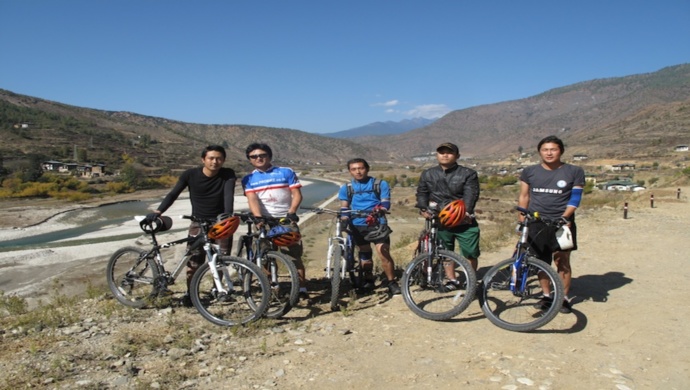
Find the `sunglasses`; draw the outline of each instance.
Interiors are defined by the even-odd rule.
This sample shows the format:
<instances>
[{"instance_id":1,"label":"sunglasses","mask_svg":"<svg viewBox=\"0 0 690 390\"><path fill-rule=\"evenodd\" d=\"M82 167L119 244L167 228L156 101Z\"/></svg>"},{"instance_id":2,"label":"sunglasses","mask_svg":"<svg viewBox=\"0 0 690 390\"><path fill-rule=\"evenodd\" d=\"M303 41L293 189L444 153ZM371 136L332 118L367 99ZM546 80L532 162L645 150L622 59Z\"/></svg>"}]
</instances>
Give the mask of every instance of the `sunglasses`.
<instances>
[{"instance_id":1,"label":"sunglasses","mask_svg":"<svg viewBox=\"0 0 690 390\"><path fill-rule=\"evenodd\" d=\"M267 153L263 153L261 154L249 155L248 157L253 160L260 159L265 159L269 156L268 155Z\"/></svg>"}]
</instances>

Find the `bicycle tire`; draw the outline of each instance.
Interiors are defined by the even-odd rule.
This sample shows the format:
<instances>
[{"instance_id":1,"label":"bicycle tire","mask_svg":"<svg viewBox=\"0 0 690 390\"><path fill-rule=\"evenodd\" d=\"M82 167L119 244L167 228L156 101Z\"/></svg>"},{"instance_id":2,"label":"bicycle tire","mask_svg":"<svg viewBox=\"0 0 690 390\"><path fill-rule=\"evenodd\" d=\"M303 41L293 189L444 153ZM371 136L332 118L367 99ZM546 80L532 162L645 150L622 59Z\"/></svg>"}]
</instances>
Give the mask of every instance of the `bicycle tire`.
<instances>
[{"instance_id":1,"label":"bicycle tire","mask_svg":"<svg viewBox=\"0 0 690 390\"><path fill-rule=\"evenodd\" d=\"M282 317L290 311L296 304L299 298L299 277L298 272L292 257L276 251L269 251L264 254L265 258L261 263L270 266L274 261L277 265L278 273L276 276L277 282L273 282L272 275L268 275L271 292L269 303L265 316L273 319Z\"/></svg>"},{"instance_id":2,"label":"bicycle tire","mask_svg":"<svg viewBox=\"0 0 690 390\"><path fill-rule=\"evenodd\" d=\"M496 264L487 272L483 280L483 287L479 299L482 310L487 318L495 325L503 329L518 332L526 332L542 327L552 320L558 313L562 305L564 297L564 288L559 275L549 264L529 255L525 260L526 264L529 268L525 294L514 294L510 289L511 276L514 259L507 259ZM542 294L542 290L537 274L543 271L550 283L553 299L553 303L545 310L539 304Z\"/></svg>"},{"instance_id":3,"label":"bicycle tire","mask_svg":"<svg viewBox=\"0 0 690 390\"><path fill-rule=\"evenodd\" d=\"M333 244L329 247L329 251L332 251L331 262L331 291L330 304L331 310L335 311L339 310L339 299L341 294L342 280L341 274L342 270L342 249L338 240L333 240Z\"/></svg>"},{"instance_id":4,"label":"bicycle tire","mask_svg":"<svg viewBox=\"0 0 690 390\"><path fill-rule=\"evenodd\" d=\"M205 263L195 272L190 284L190 297L194 306L204 318L216 325L227 326L243 325L261 318L267 310L270 294L270 287L269 282L264 273L258 266L242 258L231 256L219 256L216 261L216 266L222 277L223 286L228 290L228 294L218 294L209 263ZM245 279L251 279L250 283L245 283Z\"/></svg>"},{"instance_id":5,"label":"bicycle tire","mask_svg":"<svg viewBox=\"0 0 690 390\"><path fill-rule=\"evenodd\" d=\"M407 306L417 315L425 319L440 321L447 320L458 315L468 307L474 298L477 286L476 275L469 261L453 252L443 250L439 250L437 255L430 259L432 263L432 277L428 279L427 265L430 257L426 254L421 254L415 257L406 267L401 280L402 295ZM443 289L447 280L443 264L449 261L453 263L456 278L462 288L450 291Z\"/></svg>"},{"instance_id":6,"label":"bicycle tire","mask_svg":"<svg viewBox=\"0 0 690 390\"><path fill-rule=\"evenodd\" d=\"M110 290L117 301L126 306L136 308L141 308L147 305L154 294L154 282L159 275L158 266L152 258L144 257L147 252L135 247L125 247L116 251L109 259L106 269L106 277Z\"/></svg>"}]
</instances>

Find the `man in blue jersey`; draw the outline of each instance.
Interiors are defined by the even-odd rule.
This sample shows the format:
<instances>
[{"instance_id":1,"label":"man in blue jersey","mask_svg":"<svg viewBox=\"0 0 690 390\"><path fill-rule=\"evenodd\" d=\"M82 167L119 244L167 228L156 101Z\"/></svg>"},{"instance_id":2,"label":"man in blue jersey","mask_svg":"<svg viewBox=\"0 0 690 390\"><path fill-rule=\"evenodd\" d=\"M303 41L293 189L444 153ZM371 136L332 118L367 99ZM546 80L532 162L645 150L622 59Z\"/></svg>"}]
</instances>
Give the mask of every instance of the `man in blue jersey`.
<instances>
[{"instance_id":1,"label":"man in blue jersey","mask_svg":"<svg viewBox=\"0 0 690 390\"><path fill-rule=\"evenodd\" d=\"M236 177L234 170L222 167L226 157L226 150L221 145L210 145L203 150L201 156L202 166L189 169L182 173L173 189L169 192L162 202L154 212L147 215L148 221L153 221L168 209L185 189L189 189L189 196L192 207L192 215L198 218L207 219L216 219L219 214L233 212ZM198 248L194 252L187 265L187 285L188 289L193 275L196 271L205 261L205 254ZM221 247L221 253L230 254L232 236L218 241ZM188 231L189 236L197 236L200 232L200 225L196 222L192 222ZM182 298L182 304L188 307L192 306L188 291Z\"/></svg>"},{"instance_id":2,"label":"man in blue jersey","mask_svg":"<svg viewBox=\"0 0 690 390\"><path fill-rule=\"evenodd\" d=\"M368 176L370 167L366 160L360 158L356 158L347 162L347 166L352 178L349 184L341 186L338 197L341 202L341 211L345 219L349 217L349 210L371 211L375 209L389 210L391 206L390 187L386 181L378 181L374 178ZM400 287L395 280L394 269L394 261L390 253L390 230L386 229L384 233L372 238L365 238L378 227L367 225L367 219L358 217L351 220L353 238L355 243L359 248L359 256L364 269L365 279L364 289L373 289L373 261L371 242L375 247L388 283L388 287L390 295L397 295L401 293ZM386 218L379 218L379 224L387 224Z\"/></svg>"},{"instance_id":3,"label":"man in blue jersey","mask_svg":"<svg viewBox=\"0 0 690 390\"><path fill-rule=\"evenodd\" d=\"M272 166L272 149L265 143L252 143L245 149L246 157L255 169L242 179L242 184L249 208L252 214L257 217L266 216L277 218L288 218L296 226L299 219L296 213L302 201L301 184L292 168ZM280 250L294 258L300 281L300 298L308 299L305 268L302 260L303 250L302 241Z\"/></svg>"},{"instance_id":4,"label":"man in blue jersey","mask_svg":"<svg viewBox=\"0 0 690 390\"><path fill-rule=\"evenodd\" d=\"M529 242L537 257L551 265L552 258L563 282L566 295L560 312L571 313L571 305L568 296L571 283L572 271L570 263L570 255L572 251L577 249L575 216L575 212L580 203L585 183L585 176L582 168L562 162L561 157L564 151L564 143L555 136L549 136L539 141L537 149L541 158L541 163L524 169L520 177L520 192L517 205L531 212L538 211L542 219L557 220L562 219L566 222L572 233L572 240L574 245L571 249L563 250L559 247L555 237L555 231L551 226L538 222L533 224L529 230ZM539 302L542 307L550 305L551 300L548 281L545 277L540 277L545 297ZM525 218L521 214L520 221Z\"/></svg>"}]
</instances>

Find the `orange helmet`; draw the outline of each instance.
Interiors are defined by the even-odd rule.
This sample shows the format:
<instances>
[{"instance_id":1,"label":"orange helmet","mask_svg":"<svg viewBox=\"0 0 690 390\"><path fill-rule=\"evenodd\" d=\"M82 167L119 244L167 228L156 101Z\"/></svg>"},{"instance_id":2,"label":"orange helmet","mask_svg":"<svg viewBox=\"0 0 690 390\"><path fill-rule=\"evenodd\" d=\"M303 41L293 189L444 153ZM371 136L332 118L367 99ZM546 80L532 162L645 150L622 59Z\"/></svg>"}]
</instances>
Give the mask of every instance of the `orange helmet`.
<instances>
[{"instance_id":1,"label":"orange helmet","mask_svg":"<svg viewBox=\"0 0 690 390\"><path fill-rule=\"evenodd\" d=\"M218 222L214 224L211 228L208 233L208 237L215 240L222 239L226 238L230 236L236 231L239 226L240 222L240 218L236 216L232 216L228 214L221 214L218 218Z\"/></svg>"},{"instance_id":2,"label":"orange helmet","mask_svg":"<svg viewBox=\"0 0 690 390\"><path fill-rule=\"evenodd\" d=\"M297 243L301 240L301 235L298 228L291 226L281 225L277 225L270 229L266 237L270 239L274 245L279 246L289 246L293 245Z\"/></svg>"},{"instance_id":3,"label":"orange helmet","mask_svg":"<svg viewBox=\"0 0 690 390\"><path fill-rule=\"evenodd\" d=\"M459 225L466 216L466 207L464 202L462 199L458 199L451 202L446 205L439 213L439 220L442 225L446 227L454 227Z\"/></svg>"}]
</instances>

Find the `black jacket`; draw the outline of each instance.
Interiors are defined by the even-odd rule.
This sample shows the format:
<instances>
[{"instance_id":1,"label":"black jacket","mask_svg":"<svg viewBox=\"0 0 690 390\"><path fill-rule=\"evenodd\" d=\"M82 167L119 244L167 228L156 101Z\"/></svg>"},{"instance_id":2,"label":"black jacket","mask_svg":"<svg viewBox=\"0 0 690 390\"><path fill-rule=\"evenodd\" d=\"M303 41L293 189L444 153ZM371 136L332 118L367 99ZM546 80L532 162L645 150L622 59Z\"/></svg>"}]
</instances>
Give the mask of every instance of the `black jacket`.
<instances>
[{"instance_id":1,"label":"black jacket","mask_svg":"<svg viewBox=\"0 0 690 390\"><path fill-rule=\"evenodd\" d=\"M447 203L457 199L461 199L465 202L466 210L469 214L473 214L480 192L479 179L476 171L456 164L455 166L444 171L440 165L427 169L421 174L416 194L417 203L416 207L423 209L428 209L430 200L438 203L439 207L443 207Z\"/></svg>"}]
</instances>

